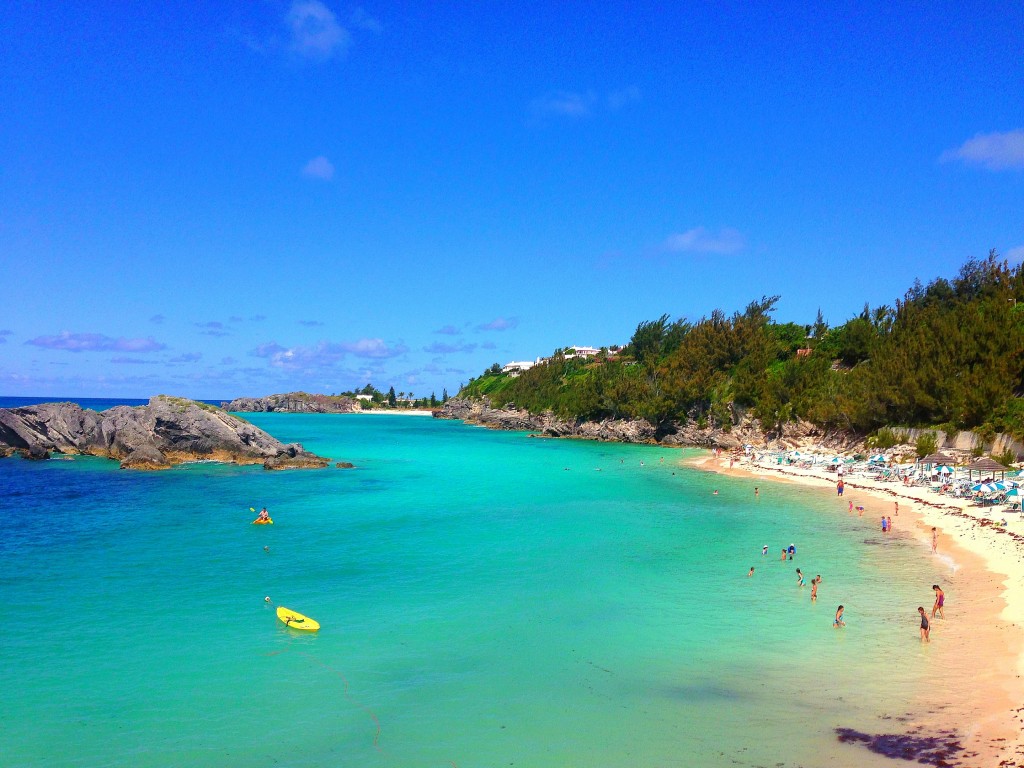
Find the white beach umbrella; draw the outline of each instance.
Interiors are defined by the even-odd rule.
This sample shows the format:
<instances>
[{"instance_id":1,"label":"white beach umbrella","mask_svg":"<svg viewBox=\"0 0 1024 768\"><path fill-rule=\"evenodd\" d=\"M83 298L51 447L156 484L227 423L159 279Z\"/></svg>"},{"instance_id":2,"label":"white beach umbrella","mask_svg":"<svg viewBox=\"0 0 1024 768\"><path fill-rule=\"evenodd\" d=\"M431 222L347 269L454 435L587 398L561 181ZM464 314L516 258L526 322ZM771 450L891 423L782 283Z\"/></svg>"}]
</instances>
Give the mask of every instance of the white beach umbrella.
<instances>
[{"instance_id":1,"label":"white beach umbrella","mask_svg":"<svg viewBox=\"0 0 1024 768\"><path fill-rule=\"evenodd\" d=\"M939 465L941 466L936 467L935 472L941 474L952 474L953 470L949 466L943 465Z\"/></svg>"},{"instance_id":2,"label":"white beach umbrella","mask_svg":"<svg viewBox=\"0 0 1024 768\"><path fill-rule=\"evenodd\" d=\"M1013 488L1008 490L1006 494L1006 498L1018 498L1022 495L1019 488Z\"/></svg>"}]
</instances>

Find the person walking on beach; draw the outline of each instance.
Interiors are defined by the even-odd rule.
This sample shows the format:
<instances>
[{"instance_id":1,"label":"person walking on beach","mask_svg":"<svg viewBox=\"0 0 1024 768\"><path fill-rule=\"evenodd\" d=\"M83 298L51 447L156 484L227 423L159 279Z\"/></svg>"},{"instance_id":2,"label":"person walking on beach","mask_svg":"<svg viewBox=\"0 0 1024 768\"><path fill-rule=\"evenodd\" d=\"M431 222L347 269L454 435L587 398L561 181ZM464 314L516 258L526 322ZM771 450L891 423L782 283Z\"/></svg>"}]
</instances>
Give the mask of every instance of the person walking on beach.
<instances>
[{"instance_id":1,"label":"person walking on beach","mask_svg":"<svg viewBox=\"0 0 1024 768\"><path fill-rule=\"evenodd\" d=\"M929 620L925 612L924 608L919 606L918 610L920 617L920 633L922 642L930 642L929 633L930 635L930 625Z\"/></svg>"},{"instance_id":2,"label":"person walking on beach","mask_svg":"<svg viewBox=\"0 0 1024 768\"><path fill-rule=\"evenodd\" d=\"M887 517L887 519L888 527L890 534L893 529L893 522L891 517Z\"/></svg>"},{"instance_id":3,"label":"person walking on beach","mask_svg":"<svg viewBox=\"0 0 1024 768\"><path fill-rule=\"evenodd\" d=\"M932 588L935 593L935 602L930 616L934 619L938 614L938 617L944 619L944 614L943 610L944 602L944 593L938 584L934 584Z\"/></svg>"},{"instance_id":4,"label":"person walking on beach","mask_svg":"<svg viewBox=\"0 0 1024 768\"><path fill-rule=\"evenodd\" d=\"M881 516L881 524L882 532L885 533L888 531L887 524L887 520L885 516Z\"/></svg>"},{"instance_id":5,"label":"person walking on beach","mask_svg":"<svg viewBox=\"0 0 1024 768\"><path fill-rule=\"evenodd\" d=\"M932 527L931 551L933 554L937 553L937 527Z\"/></svg>"},{"instance_id":6,"label":"person walking on beach","mask_svg":"<svg viewBox=\"0 0 1024 768\"><path fill-rule=\"evenodd\" d=\"M893 503L895 503L895 513L894 511L895 516L898 516L899 512L899 502L897 501Z\"/></svg>"},{"instance_id":7,"label":"person walking on beach","mask_svg":"<svg viewBox=\"0 0 1024 768\"><path fill-rule=\"evenodd\" d=\"M845 627L845 622L843 618L844 612L844 605L839 605L837 609L834 621L834 627Z\"/></svg>"},{"instance_id":8,"label":"person walking on beach","mask_svg":"<svg viewBox=\"0 0 1024 768\"><path fill-rule=\"evenodd\" d=\"M841 477L840 477L837 483L837 494L839 497L843 497L844 487L844 483Z\"/></svg>"},{"instance_id":9,"label":"person walking on beach","mask_svg":"<svg viewBox=\"0 0 1024 768\"><path fill-rule=\"evenodd\" d=\"M849 503L848 511L851 515L854 510L852 498L849 502Z\"/></svg>"}]
</instances>

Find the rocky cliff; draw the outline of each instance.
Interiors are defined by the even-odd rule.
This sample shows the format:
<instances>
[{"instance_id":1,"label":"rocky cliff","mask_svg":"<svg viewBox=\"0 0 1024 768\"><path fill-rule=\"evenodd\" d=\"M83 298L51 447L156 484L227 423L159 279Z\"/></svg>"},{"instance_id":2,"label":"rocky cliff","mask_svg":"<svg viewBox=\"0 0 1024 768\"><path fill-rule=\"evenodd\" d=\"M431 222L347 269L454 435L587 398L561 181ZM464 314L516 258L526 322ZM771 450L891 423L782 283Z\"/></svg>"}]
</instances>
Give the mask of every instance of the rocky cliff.
<instances>
[{"instance_id":1,"label":"rocky cliff","mask_svg":"<svg viewBox=\"0 0 1024 768\"><path fill-rule=\"evenodd\" d=\"M74 403L54 403L0 410L0 457L17 452L29 458L47 458L51 452L100 456L118 460L124 468L164 469L186 461L207 460L240 464L262 463L266 469L326 467L329 460L306 451L298 443L286 445L253 425L216 407L180 398L156 396L146 406L122 406L99 412L83 409Z\"/></svg>"},{"instance_id":2,"label":"rocky cliff","mask_svg":"<svg viewBox=\"0 0 1024 768\"><path fill-rule=\"evenodd\" d=\"M855 436L843 434L826 434L807 422L789 424L780 432L765 434L756 420L745 418L727 431L717 427L702 427L692 421L685 424L671 423L656 429L644 419L608 419L596 422L558 419L553 413L532 414L524 410L492 407L484 401L454 398L434 412L435 418L456 419L497 429L533 431L551 437L567 437L635 443L657 443L676 446L719 447L728 450L749 444L759 448L784 449L812 444L839 450L849 450L862 447L862 442Z\"/></svg>"},{"instance_id":3,"label":"rocky cliff","mask_svg":"<svg viewBox=\"0 0 1024 768\"><path fill-rule=\"evenodd\" d=\"M349 397L320 395L298 392L282 394L276 394L258 398L238 398L222 405L224 410L232 412L277 412L300 413L352 413L362 410L359 402Z\"/></svg>"}]
</instances>

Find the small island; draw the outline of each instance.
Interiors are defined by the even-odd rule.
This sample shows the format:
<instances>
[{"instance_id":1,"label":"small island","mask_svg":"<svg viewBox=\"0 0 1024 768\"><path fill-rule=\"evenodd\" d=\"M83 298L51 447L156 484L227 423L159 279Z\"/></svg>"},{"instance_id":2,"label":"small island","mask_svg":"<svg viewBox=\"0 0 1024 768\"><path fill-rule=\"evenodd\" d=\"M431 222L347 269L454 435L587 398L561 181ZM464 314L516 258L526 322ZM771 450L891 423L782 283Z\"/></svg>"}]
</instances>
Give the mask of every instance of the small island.
<instances>
[{"instance_id":1,"label":"small island","mask_svg":"<svg viewBox=\"0 0 1024 768\"><path fill-rule=\"evenodd\" d=\"M119 406L103 411L87 410L71 402L51 403L0 410L0 456L5 457L16 453L31 459L48 459L52 453L99 456L120 461L122 468L157 470L192 461L211 461L238 464L262 464L265 469L320 468L328 466L330 460L307 451L298 443L286 445L254 425L215 406L183 398L159 395L143 406Z\"/></svg>"}]
</instances>

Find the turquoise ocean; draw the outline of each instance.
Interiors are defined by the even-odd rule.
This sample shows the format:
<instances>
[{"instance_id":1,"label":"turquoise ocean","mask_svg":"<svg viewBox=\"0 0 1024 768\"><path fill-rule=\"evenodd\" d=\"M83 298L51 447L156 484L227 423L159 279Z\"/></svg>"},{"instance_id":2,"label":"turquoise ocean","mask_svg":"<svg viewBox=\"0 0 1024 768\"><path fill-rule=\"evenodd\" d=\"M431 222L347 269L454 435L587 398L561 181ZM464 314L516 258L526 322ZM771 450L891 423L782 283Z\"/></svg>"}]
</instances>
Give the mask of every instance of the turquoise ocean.
<instances>
[{"instance_id":1,"label":"turquoise ocean","mask_svg":"<svg viewBox=\"0 0 1024 768\"><path fill-rule=\"evenodd\" d=\"M203 463L155 473L120 471L116 462L88 457L37 463L15 458L0 461L0 761L4 766L458 766L891 766L895 762L836 741L836 726L876 732L888 718L912 713L930 651L917 642L916 610L936 577L926 549L905 533L883 538L872 515L849 516L845 499L799 486L755 481L714 475L681 466L696 451L548 439L413 416L245 414L271 434L357 468L273 472ZM310 615L323 625L316 635L288 629L274 617L277 604ZM274 526L250 525L261 506L269 507ZM847 605L845 630L831 626L837 604ZM824 576L817 605L809 601L811 577ZM780 550L795 543L796 560L780 562ZM809 585L799 589L794 568L801 567Z\"/></svg>"}]
</instances>

